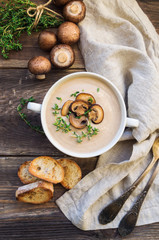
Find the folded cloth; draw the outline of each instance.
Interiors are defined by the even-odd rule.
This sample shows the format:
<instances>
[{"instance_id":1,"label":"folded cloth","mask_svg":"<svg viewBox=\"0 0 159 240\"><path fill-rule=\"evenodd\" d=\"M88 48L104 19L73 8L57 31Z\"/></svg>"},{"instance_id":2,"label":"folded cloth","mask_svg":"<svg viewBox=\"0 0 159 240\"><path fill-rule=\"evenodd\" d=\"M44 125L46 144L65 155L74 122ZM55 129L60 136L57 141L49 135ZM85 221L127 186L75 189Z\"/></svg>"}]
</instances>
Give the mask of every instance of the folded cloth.
<instances>
[{"instance_id":1,"label":"folded cloth","mask_svg":"<svg viewBox=\"0 0 159 240\"><path fill-rule=\"evenodd\" d=\"M85 63L86 70L100 74L112 81L120 91L125 101L129 117L139 119L140 123L138 128L134 129L132 133L134 140L128 140L119 142L110 150L99 157L96 169L83 178L73 189L67 192L57 200L57 204L69 220L80 229L89 230L112 228L117 228L122 217L130 207L149 179L150 174L148 174L126 202L117 217L110 223L106 225L101 225L98 220L98 216L101 210L106 206L114 199L121 195L137 178L146 167L152 158L151 148L155 139L158 135L159 121L159 37L154 28L135 0L84 0L87 10L85 19L79 24L81 32L80 47ZM136 225L142 225L159 221L159 174L155 179L142 206L138 220Z\"/></svg>"}]
</instances>

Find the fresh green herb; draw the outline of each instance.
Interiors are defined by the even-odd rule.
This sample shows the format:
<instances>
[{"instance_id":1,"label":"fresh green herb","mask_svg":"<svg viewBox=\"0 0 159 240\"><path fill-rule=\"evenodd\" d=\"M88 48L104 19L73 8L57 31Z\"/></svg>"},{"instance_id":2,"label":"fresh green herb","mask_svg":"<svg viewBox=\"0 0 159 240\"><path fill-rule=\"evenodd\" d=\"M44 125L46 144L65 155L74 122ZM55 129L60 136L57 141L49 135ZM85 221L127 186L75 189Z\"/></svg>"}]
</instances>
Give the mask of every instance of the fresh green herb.
<instances>
[{"instance_id":1,"label":"fresh green herb","mask_svg":"<svg viewBox=\"0 0 159 240\"><path fill-rule=\"evenodd\" d=\"M80 143L84 140L82 139L87 137L89 141L90 140L92 136L97 135L99 131L99 129L95 128L92 127L90 123L89 124L88 126L87 124L87 132L84 132L82 131L81 135L80 135L75 132L73 134L76 138L78 143Z\"/></svg>"},{"instance_id":2,"label":"fresh green herb","mask_svg":"<svg viewBox=\"0 0 159 240\"><path fill-rule=\"evenodd\" d=\"M71 131L70 124L67 124L65 120L61 117L57 117L56 120L56 122L52 125L56 126L56 131L62 130L62 132L69 133L67 132Z\"/></svg>"},{"instance_id":3,"label":"fresh green herb","mask_svg":"<svg viewBox=\"0 0 159 240\"><path fill-rule=\"evenodd\" d=\"M55 116L59 114L59 113L60 112L55 110L55 111L51 113Z\"/></svg>"},{"instance_id":4,"label":"fresh green herb","mask_svg":"<svg viewBox=\"0 0 159 240\"><path fill-rule=\"evenodd\" d=\"M89 109L83 114L86 116L88 116L88 113L91 112L91 109Z\"/></svg>"},{"instance_id":5,"label":"fresh green herb","mask_svg":"<svg viewBox=\"0 0 159 240\"><path fill-rule=\"evenodd\" d=\"M80 116L75 116L75 118L80 119L82 117Z\"/></svg>"},{"instance_id":6,"label":"fresh green herb","mask_svg":"<svg viewBox=\"0 0 159 240\"><path fill-rule=\"evenodd\" d=\"M26 31L29 36L32 32L35 19L35 18L27 15L27 9L30 7L36 7L36 4L32 2L29 0L9 0L4 3L5 2L1 2L0 9L0 46L1 55L5 58L7 59L11 50L15 50L17 51L22 49L22 45L19 41L19 39L22 33ZM52 27L58 27L63 21L62 19L57 16L58 15L52 16L48 15L47 11L44 10L44 11L36 28L34 31L39 31L40 29L44 29Z\"/></svg>"},{"instance_id":7,"label":"fresh green herb","mask_svg":"<svg viewBox=\"0 0 159 240\"><path fill-rule=\"evenodd\" d=\"M98 134L99 130L98 128L93 128L90 123L88 126L87 124L87 136L89 140L92 136L93 136Z\"/></svg>"},{"instance_id":8,"label":"fresh green herb","mask_svg":"<svg viewBox=\"0 0 159 240\"><path fill-rule=\"evenodd\" d=\"M62 98L60 97L56 97L57 100L62 101Z\"/></svg>"},{"instance_id":9,"label":"fresh green herb","mask_svg":"<svg viewBox=\"0 0 159 240\"><path fill-rule=\"evenodd\" d=\"M100 90L100 88L97 88L97 92L101 91Z\"/></svg>"},{"instance_id":10,"label":"fresh green herb","mask_svg":"<svg viewBox=\"0 0 159 240\"><path fill-rule=\"evenodd\" d=\"M51 109L56 110L60 110L62 108L59 108L58 104L55 103L53 108Z\"/></svg>"},{"instance_id":11,"label":"fresh green herb","mask_svg":"<svg viewBox=\"0 0 159 240\"><path fill-rule=\"evenodd\" d=\"M27 118L26 114L21 111L25 108L24 107L29 103L27 102L33 102L36 100L32 97L31 97L27 99L22 98L20 99L20 103L17 107L17 110L20 116L25 122L26 124L34 130L40 133L44 134L44 132L41 126L35 126L31 124L31 123Z\"/></svg>"},{"instance_id":12,"label":"fresh green herb","mask_svg":"<svg viewBox=\"0 0 159 240\"><path fill-rule=\"evenodd\" d=\"M93 103L93 99L91 97L90 99L89 97L88 102L92 104Z\"/></svg>"},{"instance_id":13,"label":"fresh green herb","mask_svg":"<svg viewBox=\"0 0 159 240\"><path fill-rule=\"evenodd\" d=\"M60 108L59 108L58 104L55 103L53 108L51 109L55 110L51 113L55 116L59 114L59 111L58 110L62 109Z\"/></svg>"},{"instance_id":14,"label":"fresh green herb","mask_svg":"<svg viewBox=\"0 0 159 240\"><path fill-rule=\"evenodd\" d=\"M76 97L79 93L79 91L77 91L69 96L73 97L71 96Z\"/></svg>"},{"instance_id":15,"label":"fresh green herb","mask_svg":"<svg viewBox=\"0 0 159 240\"><path fill-rule=\"evenodd\" d=\"M77 139L77 142L80 143L82 142L82 136L78 135L75 131L73 134Z\"/></svg>"}]
</instances>

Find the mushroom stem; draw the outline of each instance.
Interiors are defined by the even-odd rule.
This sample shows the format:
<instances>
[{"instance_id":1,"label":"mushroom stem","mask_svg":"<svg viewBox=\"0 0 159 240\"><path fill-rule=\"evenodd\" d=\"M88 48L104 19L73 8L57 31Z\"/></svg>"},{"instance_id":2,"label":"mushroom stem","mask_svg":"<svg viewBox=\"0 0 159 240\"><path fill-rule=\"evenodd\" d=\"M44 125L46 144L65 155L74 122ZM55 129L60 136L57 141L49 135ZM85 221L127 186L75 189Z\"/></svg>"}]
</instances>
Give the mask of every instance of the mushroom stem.
<instances>
[{"instance_id":1,"label":"mushroom stem","mask_svg":"<svg viewBox=\"0 0 159 240\"><path fill-rule=\"evenodd\" d=\"M67 61L67 55L65 53L61 53L57 56L59 57L57 58L60 63L63 63Z\"/></svg>"},{"instance_id":2,"label":"mushroom stem","mask_svg":"<svg viewBox=\"0 0 159 240\"><path fill-rule=\"evenodd\" d=\"M79 9L78 10L78 6L74 4L72 4L72 7L71 5L70 9L73 14L77 14Z\"/></svg>"},{"instance_id":3,"label":"mushroom stem","mask_svg":"<svg viewBox=\"0 0 159 240\"><path fill-rule=\"evenodd\" d=\"M41 74L43 75L36 75L36 79L41 80L45 79L46 75L45 77L45 74Z\"/></svg>"}]
</instances>

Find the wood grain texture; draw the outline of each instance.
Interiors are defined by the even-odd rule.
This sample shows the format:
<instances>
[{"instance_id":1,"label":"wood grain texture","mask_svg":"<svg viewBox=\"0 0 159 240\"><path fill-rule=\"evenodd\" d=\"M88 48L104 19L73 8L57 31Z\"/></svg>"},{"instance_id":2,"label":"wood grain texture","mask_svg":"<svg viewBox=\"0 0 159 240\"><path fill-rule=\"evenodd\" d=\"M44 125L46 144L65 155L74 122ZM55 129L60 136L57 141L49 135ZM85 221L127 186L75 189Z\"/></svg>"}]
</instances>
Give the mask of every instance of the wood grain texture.
<instances>
[{"instance_id":1,"label":"wood grain texture","mask_svg":"<svg viewBox=\"0 0 159 240\"><path fill-rule=\"evenodd\" d=\"M19 103L20 98L28 98L32 96L35 98L37 103L42 103L43 98L46 93L51 86L59 79L65 75L72 73L72 70L64 71L53 71L47 75L47 78L43 81L36 80L34 75L30 74L27 69L0 69L0 91L2 94L0 100L0 139L0 155L14 155L12 154L20 155L42 155L46 153L57 156L62 154L47 140L46 136L36 132L29 128L25 123L19 116L16 109ZM28 118L33 123L37 125L41 125L40 120L40 114L34 114L30 111L27 111Z\"/></svg>"},{"instance_id":2,"label":"wood grain texture","mask_svg":"<svg viewBox=\"0 0 159 240\"><path fill-rule=\"evenodd\" d=\"M49 53L40 50L37 43L38 33L34 33L29 37L25 34L22 35L20 40L23 45L23 50L19 52L11 52L9 60L5 60L0 57L0 177L0 240L51 240L112 240L119 239L142 240L151 240L159 239L159 223L156 223L144 226L136 227L132 233L125 238L121 238L117 233L116 229L92 231L83 231L75 227L71 223L58 208L55 202L66 190L58 183L55 187L55 191L53 199L48 203L41 205L34 205L17 202L15 198L15 192L18 187L22 185L17 176L17 172L19 167L24 161L33 159L37 156L44 155L51 156L57 159L61 157L68 157L51 145L45 136L35 132L26 125L20 118L17 113L16 108L21 97L28 98L34 96L37 102L41 103L45 94L52 84L62 77L72 72L85 71L82 57L77 45L72 46L74 47L76 58L74 65L68 70L60 70L53 69L47 76L46 81L38 81L27 69L27 64L30 58L36 55L42 55L49 58ZM159 33L159 0L138 0L139 5L147 15ZM85 159L71 158L79 164L82 170L84 176L94 169L98 158ZM40 124L40 119L38 115L28 112L29 118L33 123ZM42 0L34 0L38 3L47 2ZM56 33L57 29L50 29Z\"/></svg>"}]
</instances>

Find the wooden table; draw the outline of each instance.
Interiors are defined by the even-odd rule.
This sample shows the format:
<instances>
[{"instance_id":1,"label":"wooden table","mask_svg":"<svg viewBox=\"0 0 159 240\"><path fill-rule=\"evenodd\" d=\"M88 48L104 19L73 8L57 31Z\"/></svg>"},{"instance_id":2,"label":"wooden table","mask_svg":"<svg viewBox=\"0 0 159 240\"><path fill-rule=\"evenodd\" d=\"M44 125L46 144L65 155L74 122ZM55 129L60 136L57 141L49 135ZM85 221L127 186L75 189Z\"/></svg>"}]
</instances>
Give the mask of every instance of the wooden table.
<instances>
[{"instance_id":1,"label":"wooden table","mask_svg":"<svg viewBox=\"0 0 159 240\"><path fill-rule=\"evenodd\" d=\"M11 52L9 60L0 59L0 239L29 239L33 240L60 239L79 240L98 239L120 239L115 229L92 231L82 231L78 229L64 216L55 203L55 200L61 196L65 191L63 187L59 184L55 186L55 192L52 201L41 205L34 205L17 202L15 198L15 192L18 187L22 185L17 176L18 167L25 161L34 159L36 156L45 155L53 156L56 159L67 156L52 146L45 136L33 131L21 120L16 110L18 104L21 97L27 98L33 96L37 102L41 102L49 87L60 78L72 72L85 71L82 57L76 44L74 47L76 58L74 65L70 69L64 70L57 70L53 69L47 76L46 81L38 81L29 72L27 68L27 63L30 58L37 55L42 55L48 57L48 54L39 49L37 43L37 38L38 34L34 33L29 37L24 34L21 38L24 47L21 52ZM136 227L132 234L123 239L152 239L159 239L159 223L155 223L147 226ZM138 0L141 7L149 17L159 33L159 0ZM97 158L85 159L73 159L80 165L84 176L96 167ZM29 118L36 123L40 123L39 116L30 113Z\"/></svg>"}]
</instances>

